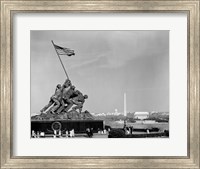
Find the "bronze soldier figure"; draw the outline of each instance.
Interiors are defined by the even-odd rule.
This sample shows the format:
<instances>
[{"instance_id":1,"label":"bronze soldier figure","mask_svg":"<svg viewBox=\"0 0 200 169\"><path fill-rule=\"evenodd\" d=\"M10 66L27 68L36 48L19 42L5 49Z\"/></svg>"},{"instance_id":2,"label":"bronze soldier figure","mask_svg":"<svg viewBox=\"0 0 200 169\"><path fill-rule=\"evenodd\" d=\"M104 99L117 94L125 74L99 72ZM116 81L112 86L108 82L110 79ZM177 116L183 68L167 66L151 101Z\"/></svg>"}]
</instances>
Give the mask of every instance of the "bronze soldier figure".
<instances>
[{"instance_id":1,"label":"bronze soldier figure","mask_svg":"<svg viewBox=\"0 0 200 169\"><path fill-rule=\"evenodd\" d=\"M65 112L69 112L68 111L73 105L73 101L71 99L72 95L74 95L75 91L75 86L71 86L68 90L63 90L62 97L62 104L60 108L59 108L57 112L59 114L62 110L63 112L63 108ZM67 106L65 109L65 104L67 104Z\"/></svg>"},{"instance_id":2,"label":"bronze soldier figure","mask_svg":"<svg viewBox=\"0 0 200 169\"><path fill-rule=\"evenodd\" d=\"M55 114L55 111L59 108L62 103L62 94L63 90L64 90L70 86L71 86L71 81L68 79L67 79L62 86L59 83L57 86L55 92L55 94L51 97L49 102L48 105L45 106L41 111L41 113L45 112L52 104L54 104L50 111L54 114Z\"/></svg>"},{"instance_id":3,"label":"bronze soldier figure","mask_svg":"<svg viewBox=\"0 0 200 169\"><path fill-rule=\"evenodd\" d=\"M51 111L54 115L56 113L54 112L60 105L60 101L62 92L62 88L60 84L59 83L56 87L55 94L51 97L49 102L48 105L45 106L41 111L42 113L46 111L52 104L55 104L51 110Z\"/></svg>"},{"instance_id":4,"label":"bronze soldier figure","mask_svg":"<svg viewBox=\"0 0 200 169\"><path fill-rule=\"evenodd\" d=\"M81 94L83 93L79 93L79 95L77 97L73 98L72 102L73 100L73 102L76 106L72 108L74 110L79 109L79 113L83 112L82 111L83 105L85 101L86 98L87 100L88 96L86 95Z\"/></svg>"},{"instance_id":5,"label":"bronze soldier figure","mask_svg":"<svg viewBox=\"0 0 200 169\"><path fill-rule=\"evenodd\" d=\"M63 87L67 88L71 86L72 85L70 80L68 79L64 82Z\"/></svg>"}]
</instances>

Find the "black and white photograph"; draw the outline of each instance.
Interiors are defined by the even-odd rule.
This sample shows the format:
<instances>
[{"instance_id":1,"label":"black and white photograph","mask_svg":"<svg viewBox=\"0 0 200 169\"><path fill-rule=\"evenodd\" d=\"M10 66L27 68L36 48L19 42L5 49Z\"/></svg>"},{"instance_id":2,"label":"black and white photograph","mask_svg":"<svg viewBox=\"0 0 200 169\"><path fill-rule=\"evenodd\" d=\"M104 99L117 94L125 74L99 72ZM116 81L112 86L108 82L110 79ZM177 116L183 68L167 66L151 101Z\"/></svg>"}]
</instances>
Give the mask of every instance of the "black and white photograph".
<instances>
[{"instance_id":1,"label":"black and white photograph","mask_svg":"<svg viewBox=\"0 0 200 169\"><path fill-rule=\"evenodd\" d=\"M115 138L127 138L131 139L138 138L169 138L169 119L170 115L169 108L169 30L30 30L30 39L31 91L30 95L31 99L31 113L30 117L31 129L31 139L47 138L58 139L68 139Z\"/></svg>"}]
</instances>

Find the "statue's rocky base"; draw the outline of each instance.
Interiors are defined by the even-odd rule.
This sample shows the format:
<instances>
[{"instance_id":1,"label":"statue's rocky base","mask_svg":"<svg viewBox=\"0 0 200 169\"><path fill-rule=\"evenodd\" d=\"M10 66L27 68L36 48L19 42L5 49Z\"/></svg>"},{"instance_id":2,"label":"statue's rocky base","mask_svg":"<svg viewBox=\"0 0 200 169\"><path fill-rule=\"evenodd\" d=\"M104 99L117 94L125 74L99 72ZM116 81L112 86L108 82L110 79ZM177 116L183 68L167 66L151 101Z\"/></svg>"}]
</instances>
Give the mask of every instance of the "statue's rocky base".
<instances>
[{"instance_id":1,"label":"statue's rocky base","mask_svg":"<svg viewBox=\"0 0 200 169\"><path fill-rule=\"evenodd\" d=\"M32 116L31 119L32 120L94 120L94 118L87 110L83 112L79 113L77 111L73 110L72 110L68 112L63 112L59 114L52 114L51 112L43 113L39 114L41 115Z\"/></svg>"}]
</instances>

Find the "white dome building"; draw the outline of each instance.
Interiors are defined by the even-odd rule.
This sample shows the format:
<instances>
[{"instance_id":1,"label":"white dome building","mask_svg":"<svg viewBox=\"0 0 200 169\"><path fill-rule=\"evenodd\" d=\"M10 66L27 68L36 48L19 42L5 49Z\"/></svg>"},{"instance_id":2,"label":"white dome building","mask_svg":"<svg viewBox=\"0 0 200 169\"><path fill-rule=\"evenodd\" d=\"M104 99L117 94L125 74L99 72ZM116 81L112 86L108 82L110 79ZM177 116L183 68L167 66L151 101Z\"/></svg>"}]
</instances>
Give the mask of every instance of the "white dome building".
<instances>
[{"instance_id":1,"label":"white dome building","mask_svg":"<svg viewBox=\"0 0 200 169\"><path fill-rule=\"evenodd\" d=\"M136 119L143 120L148 118L150 113L148 112L135 112L134 115L134 119Z\"/></svg>"}]
</instances>

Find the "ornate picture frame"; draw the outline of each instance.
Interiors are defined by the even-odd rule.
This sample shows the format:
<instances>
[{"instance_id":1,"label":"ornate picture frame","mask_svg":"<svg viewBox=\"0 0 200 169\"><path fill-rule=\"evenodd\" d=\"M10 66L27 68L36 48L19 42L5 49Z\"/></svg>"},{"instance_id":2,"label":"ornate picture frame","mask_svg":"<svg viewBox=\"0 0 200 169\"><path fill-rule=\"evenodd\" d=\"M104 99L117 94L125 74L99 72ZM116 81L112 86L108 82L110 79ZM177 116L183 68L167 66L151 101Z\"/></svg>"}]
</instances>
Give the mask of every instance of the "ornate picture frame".
<instances>
[{"instance_id":1,"label":"ornate picture frame","mask_svg":"<svg viewBox=\"0 0 200 169\"><path fill-rule=\"evenodd\" d=\"M0 150L1 156L1 168L200 168L199 152L200 154L199 139L200 135L199 130L199 49L199 0L190 1L186 0L176 1L178 0L166 1L163 0L139 1L132 0L128 1L72 1L29 1L1 0L1 57L0 62L1 80L0 84L1 88L0 107L0 122L1 126L0 131L1 138L0 140L1 146ZM153 13L178 13L185 12L187 13L188 31L188 71L188 85L187 89L188 95L188 124L187 128L188 136L188 152L186 157L178 156L137 156L139 157L123 156L112 157L96 156L73 157L45 156L40 157L32 156L13 156L13 72L13 57L13 16L17 13L38 13L36 12L49 13L91 12L110 13L114 12Z\"/></svg>"}]
</instances>

